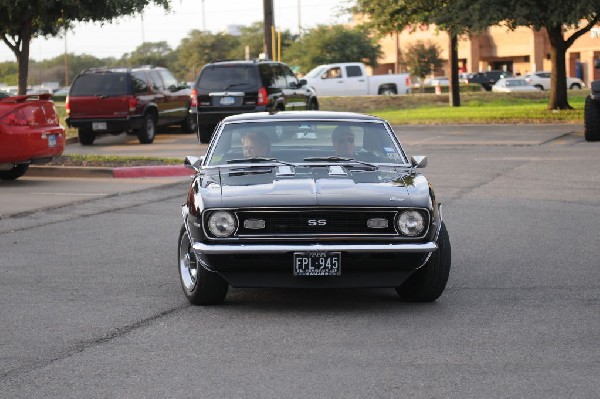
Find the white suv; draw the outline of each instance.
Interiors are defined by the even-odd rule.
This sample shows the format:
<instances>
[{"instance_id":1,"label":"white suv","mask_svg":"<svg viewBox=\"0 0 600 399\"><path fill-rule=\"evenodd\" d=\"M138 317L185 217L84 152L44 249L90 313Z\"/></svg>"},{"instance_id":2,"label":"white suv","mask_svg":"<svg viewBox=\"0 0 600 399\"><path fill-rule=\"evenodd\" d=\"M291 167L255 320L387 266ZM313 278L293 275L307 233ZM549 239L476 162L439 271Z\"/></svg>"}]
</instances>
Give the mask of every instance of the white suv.
<instances>
[{"instance_id":1,"label":"white suv","mask_svg":"<svg viewBox=\"0 0 600 399\"><path fill-rule=\"evenodd\" d=\"M544 71L539 71L537 72L531 72L524 75L525 80L531 85L540 89L541 90L549 90L551 83L551 73ZM585 87L585 83L581 79L573 77L567 77L567 89L581 89Z\"/></svg>"}]
</instances>

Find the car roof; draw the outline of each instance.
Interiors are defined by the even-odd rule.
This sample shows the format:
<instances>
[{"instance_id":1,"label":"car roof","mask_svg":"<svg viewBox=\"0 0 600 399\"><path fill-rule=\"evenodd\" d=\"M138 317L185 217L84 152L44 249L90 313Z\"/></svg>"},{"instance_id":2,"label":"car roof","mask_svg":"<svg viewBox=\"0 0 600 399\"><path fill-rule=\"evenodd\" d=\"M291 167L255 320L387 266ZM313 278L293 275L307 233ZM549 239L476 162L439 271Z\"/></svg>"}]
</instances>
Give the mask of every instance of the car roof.
<instances>
[{"instance_id":1,"label":"car roof","mask_svg":"<svg viewBox=\"0 0 600 399\"><path fill-rule=\"evenodd\" d=\"M204 66L210 66L228 64L232 64L253 65L259 64L278 63L282 63L274 60L250 60L230 59L226 59L224 60L214 60Z\"/></svg>"},{"instance_id":2,"label":"car roof","mask_svg":"<svg viewBox=\"0 0 600 399\"><path fill-rule=\"evenodd\" d=\"M230 122L254 121L261 120L317 120L357 120L369 122L385 122L381 118L369 115L351 112L323 111L281 111L283 112L271 113L266 112L250 113L246 113L230 116L223 119L223 123Z\"/></svg>"}]
</instances>

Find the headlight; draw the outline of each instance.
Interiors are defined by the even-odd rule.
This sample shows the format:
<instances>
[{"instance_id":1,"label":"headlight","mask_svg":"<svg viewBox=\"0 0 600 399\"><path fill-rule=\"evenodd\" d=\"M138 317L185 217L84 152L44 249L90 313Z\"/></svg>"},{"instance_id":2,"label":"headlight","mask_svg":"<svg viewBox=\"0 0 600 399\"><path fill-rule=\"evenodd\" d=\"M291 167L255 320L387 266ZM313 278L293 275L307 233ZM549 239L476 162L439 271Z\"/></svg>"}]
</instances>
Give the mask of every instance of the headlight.
<instances>
[{"instance_id":1,"label":"headlight","mask_svg":"<svg viewBox=\"0 0 600 399\"><path fill-rule=\"evenodd\" d=\"M218 211L211 214L208 220L208 229L214 236L219 237L227 237L231 235L235 231L236 227L236 221L232 213L225 211Z\"/></svg>"},{"instance_id":2,"label":"headlight","mask_svg":"<svg viewBox=\"0 0 600 399\"><path fill-rule=\"evenodd\" d=\"M425 224L425 220L422 214L415 210L406 210L402 212L398 218L397 222L398 228L403 235L413 237L422 234L426 227Z\"/></svg>"}]
</instances>

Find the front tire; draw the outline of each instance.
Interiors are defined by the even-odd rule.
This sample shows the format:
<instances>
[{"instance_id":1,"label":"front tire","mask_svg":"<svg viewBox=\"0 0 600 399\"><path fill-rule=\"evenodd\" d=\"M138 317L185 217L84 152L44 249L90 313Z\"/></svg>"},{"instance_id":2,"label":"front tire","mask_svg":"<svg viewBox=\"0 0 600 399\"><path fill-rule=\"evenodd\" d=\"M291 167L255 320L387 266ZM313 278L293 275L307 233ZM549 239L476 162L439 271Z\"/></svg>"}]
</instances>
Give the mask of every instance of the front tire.
<instances>
[{"instance_id":1,"label":"front tire","mask_svg":"<svg viewBox=\"0 0 600 399\"><path fill-rule=\"evenodd\" d=\"M432 253L428 261L407 280L399 287L395 288L397 293L402 299L412 302L432 302L441 296L445 288L449 275L451 264L451 246L448 233L443 221L438 239L438 249Z\"/></svg>"},{"instance_id":2,"label":"front tire","mask_svg":"<svg viewBox=\"0 0 600 399\"><path fill-rule=\"evenodd\" d=\"M141 128L137 131L137 135L138 139L141 144L151 144L154 140L156 133L156 122L152 114L146 113L144 116Z\"/></svg>"},{"instance_id":3,"label":"front tire","mask_svg":"<svg viewBox=\"0 0 600 399\"><path fill-rule=\"evenodd\" d=\"M95 140L96 136L92 130L79 128L78 131L78 139L80 144L86 146L92 145Z\"/></svg>"},{"instance_id":4,"label":"front tire","mask_svg":"<svg viewBox=\"0 0 600 399\"><path fill-rule=\"evenodd\" d=\"M584 135L586 141L600 141L600 101L591 100L591 96L588 95L586 98L584 108Z\"/></svg>"},{"instance_id":5,"label":"front tire","mask_svg":"<svg viewBox=\"0 0 600 399\"><path fill-rule=\"evenodd\" d=\"M12 169L3 171L0 171L0 180L15 180L25 174L29 167L29 164L15 164Z\"/></svg>"},{"instance_id":6,"label":"front tire","mask_svg":"<svg viewBox=\"0 0 600 399\"><path fill-rule=\"evenodd\" d=\"M191 249L191 244L185 226L182 226L179 237L178 264L178 268L181 284L184 294L190 303L194 305L217 305L223 303L229 287L228 283L220 276L215 272L208 271L200 265L195 255Z\"/></svg>"}]
</instances>

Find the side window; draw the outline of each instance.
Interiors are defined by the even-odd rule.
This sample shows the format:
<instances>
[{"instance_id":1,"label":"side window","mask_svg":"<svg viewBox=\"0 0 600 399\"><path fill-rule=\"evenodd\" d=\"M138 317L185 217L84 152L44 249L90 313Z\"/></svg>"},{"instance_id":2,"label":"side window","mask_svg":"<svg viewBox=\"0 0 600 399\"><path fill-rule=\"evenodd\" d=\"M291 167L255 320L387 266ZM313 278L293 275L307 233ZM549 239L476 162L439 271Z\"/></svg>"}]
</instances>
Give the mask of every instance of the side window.
<instances>
[{"instance_id":1,"label":"side window","mask_svg":"<svg viewBox=\"0 0 600 399\"><path fill-rule=\"evenodd\" d=\"M324 73L322 74L321 78L324 79L333 79L340 78L341 76L341 69L338 67L334 67L329 69Z\"/></svg>"},{"instance_id":2,"label":"side window","mask_svg":"<svg viewBox=\"0 0 600 399\"><path fill-rule=\"evenodd\" d=\"M283 72L284 72L287 85L285 85L289 88L296 88L298 85L298 80L295 75L289 67L285 65L282 65Z\"/></svg>"},{"instance_id":3,"label":"side window","mask_svg":"<svg viewBox=\"0 0 600 399\"><path fill-rule=\"evenodd\" d=\"M152 83L152 86L153 90L157 91L161 91L165 89L161 78L157 70L152 70L151 72L150 70L150 75Z\"/></svg>"},{"instance_id":4,"label":"side window","mask_svg":"<svg viewBox=\"0 0 600 399\"><path fill-rule=\"evenodd\" d=\"M274 87L279 88L286 88L287 86L287 81L282 66L278 64L273 64L272 67L274 79Z\"/></svg>"},{"instance_id":5,"label":"side window","mask_svg":"<svg viewBox=\"0 0 600 399\"><path fill-rule=\"evenodd\" d=\"M269 87L274 87L275 85L275 77L273 69L267 64L260 64L259 67L260 74L262 78L263 82L263 85Z\"/></svg>"},{"instance_id":6,"label":"side window","mask_svg":"<svg viewBox=\"0 0 600 399\"><path fill-rule=\"evenodd\" d=\"M132 78L133 88L135 94L140 94L147 93L148 89L148 85L146 81L145 74L146 73L139 71L135 71L137 72L133 72L131 78Z\"/></svg>"},{"instance_id":7,"label":"side window","mask_svg":"<svg viewBox=\"0 0 600 399\"><path fill-rule=\"evenodd\" d=\"M165 70L159 70L159 73L162 77L163 83L164 81L164 85L167 89L176 88L177 88L178 84L177 80L176 79L169 71Z\"/></svg>"},{"instance_id":8,"label":"side window","mask_svg":"<svg viewBox=\"0 0 600 399\"><path fill-rule=\"evenodd\" d=\"M363 75L360 66L354 65L350 66L348 66L346 67L346 71L347 77L359 77Z\"/></svg>"}]
</instances>

